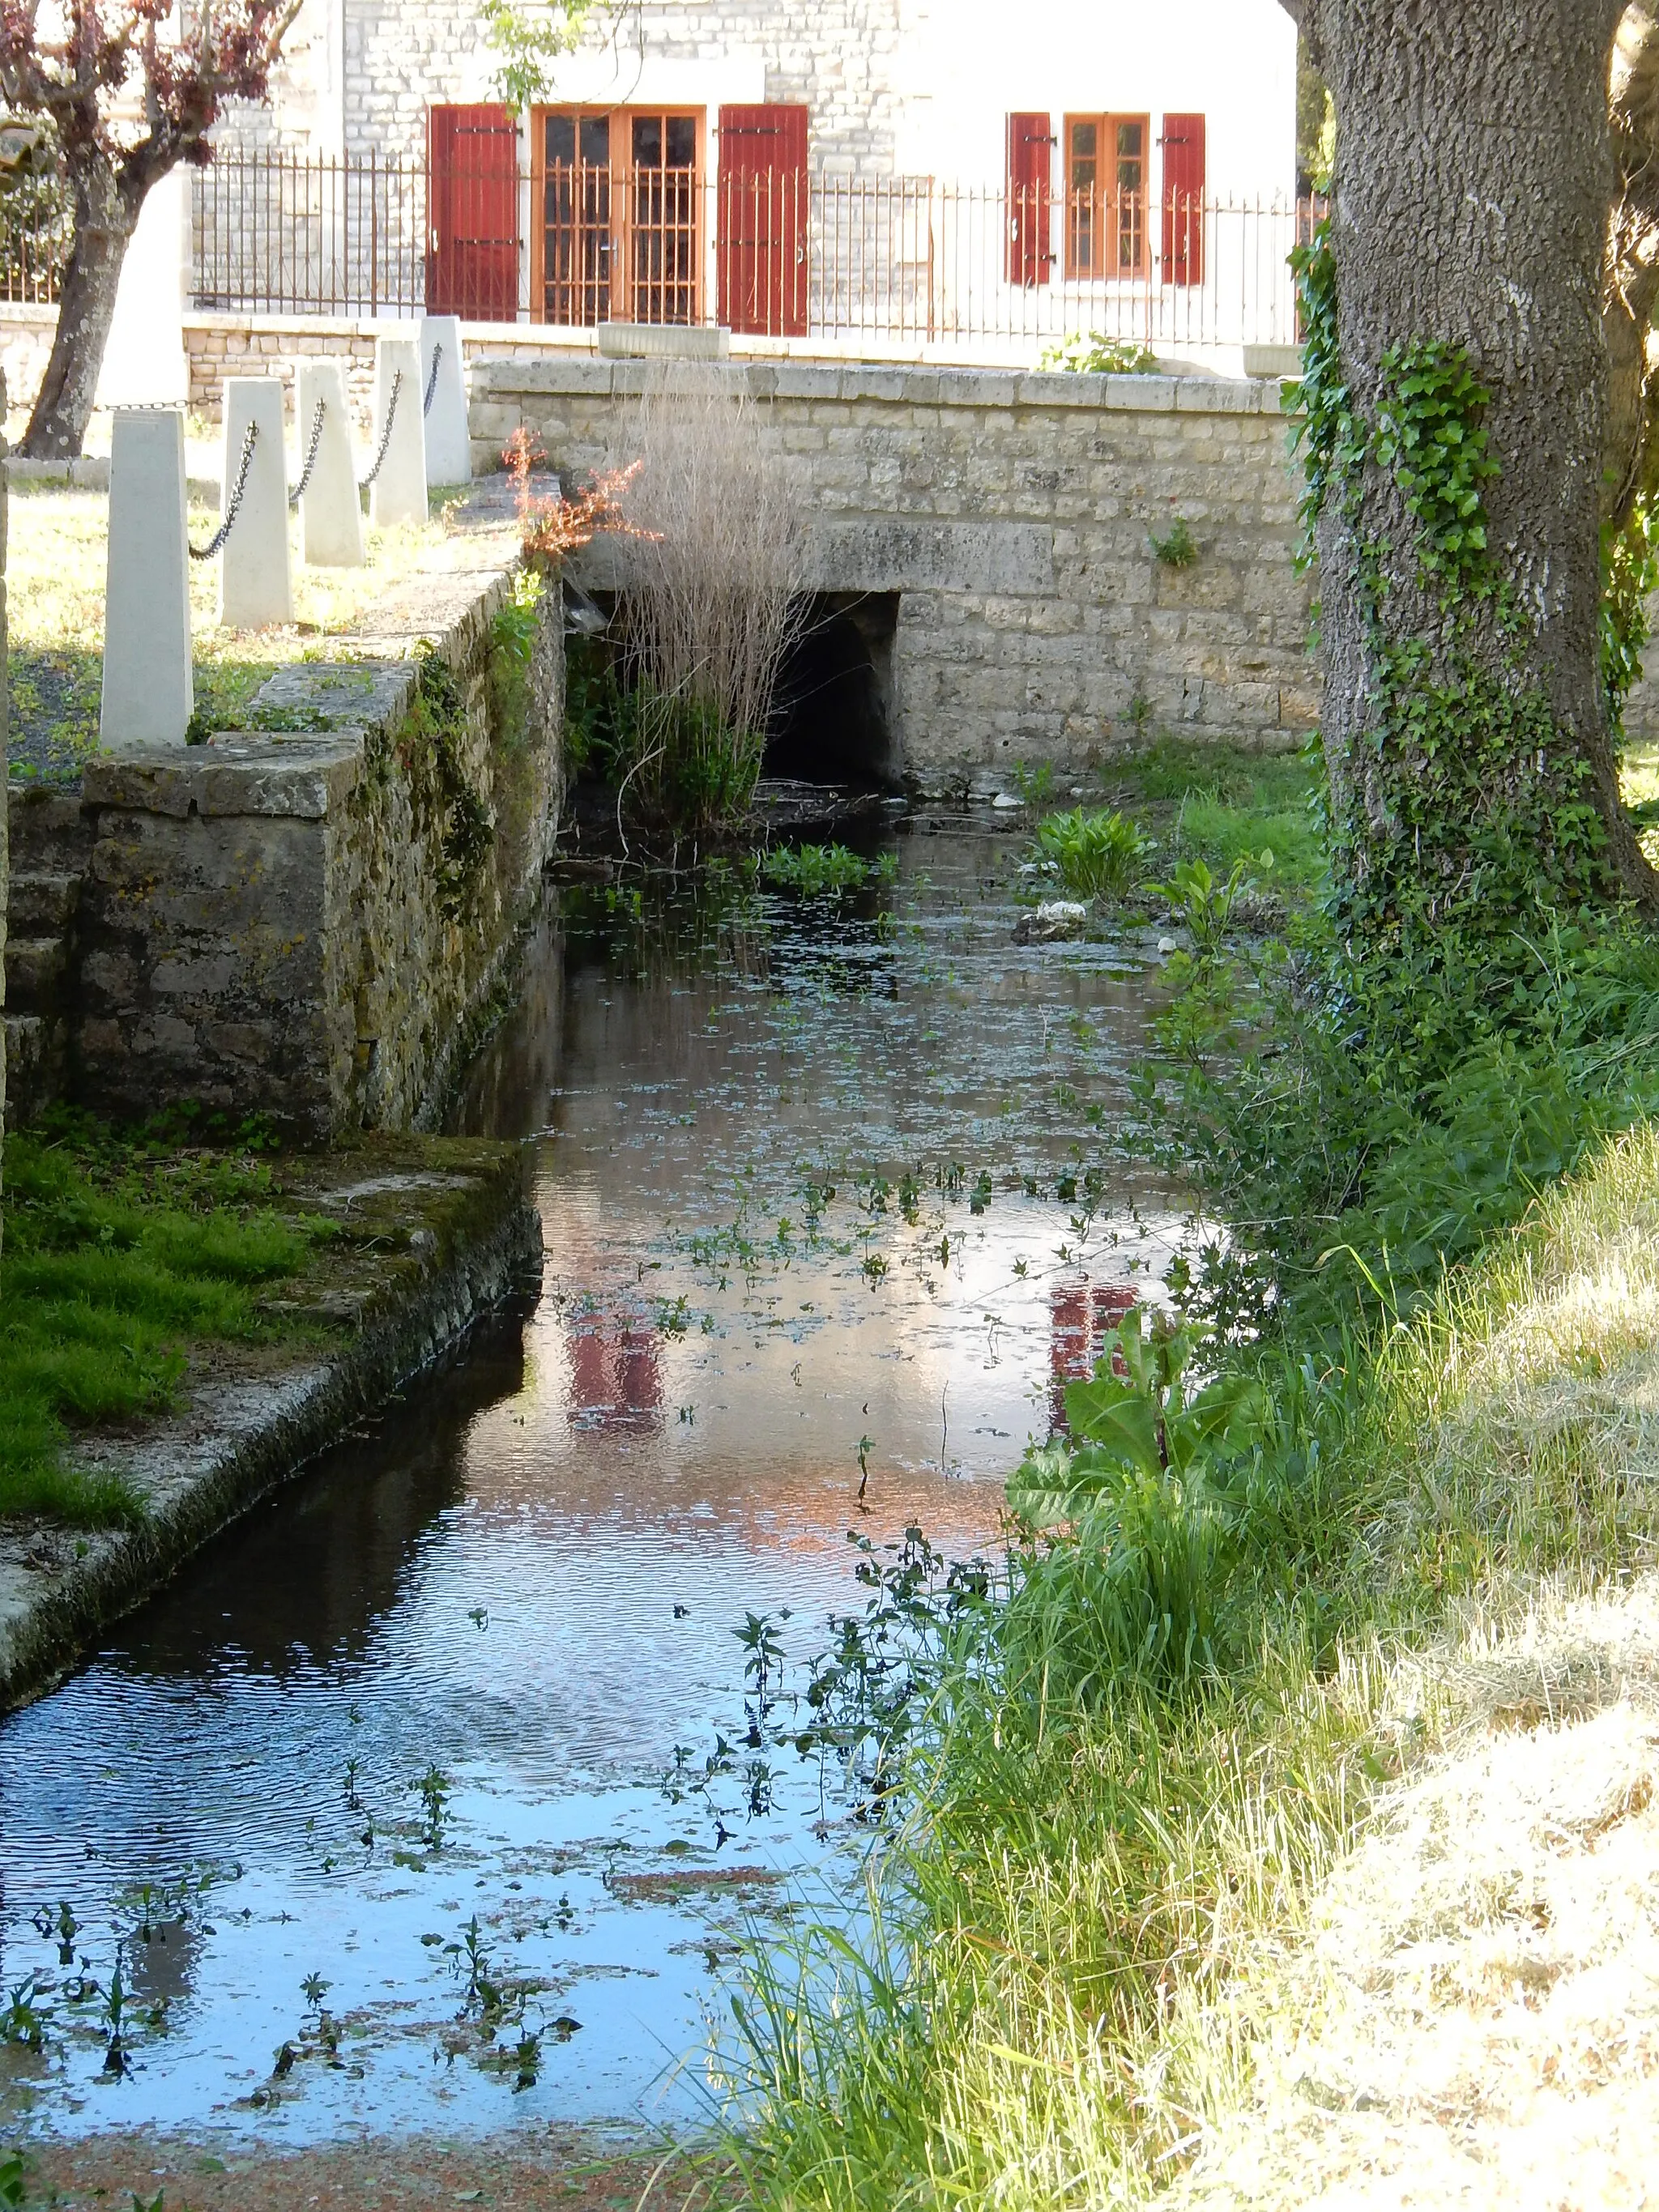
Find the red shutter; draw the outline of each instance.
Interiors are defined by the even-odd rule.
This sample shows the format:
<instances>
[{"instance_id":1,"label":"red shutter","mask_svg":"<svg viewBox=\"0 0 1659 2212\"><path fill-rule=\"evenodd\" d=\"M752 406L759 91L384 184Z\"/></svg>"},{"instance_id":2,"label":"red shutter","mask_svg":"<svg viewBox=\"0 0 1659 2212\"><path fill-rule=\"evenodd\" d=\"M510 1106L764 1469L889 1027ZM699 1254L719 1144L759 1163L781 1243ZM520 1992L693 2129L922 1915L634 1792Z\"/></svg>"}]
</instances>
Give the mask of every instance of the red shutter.
<instances>
[{"instance_id":1,"label":"red shutter","mask_svg":"<svg viewBox=\"0 0 1659 2212\"><path fill-rule=\"evenodd\" d=\"M428 226L425 302L428 310L483 321L515 321L519 301L518 153L516 125L512 110L497 105L434 105L428 111Z\"/></svg>"},{"instance_id":2,"label":"red shutter","mask_svg":"<svg viewBox=\"0 0 1659 2212\"><path fill-rule=\"evenodd\" d=\"M1051 150L1054 141L1048 112L1018 112L1007 118L1006 179L1007 183L1007 277L1009 283L1027 286L1048 283L1052 272L1051 227Z\"/></svg>"},{"instance_id":3,"label":"red shutter","mask_svg":"<svg viewBox=\"0 0 1659 2212\"><path fill-rule=\"evenodd\" d=\"M805 335L808 325L808 110L804 105L723 106L719 112L719 182L717 256L720 322L734 332L787 336Z\"/></svg>"},{"instance_id":4,"label":"red shutter","mask_svg":"<svg viewBox=\"0 0 1659 2212\"><path fill-rule=\"evenodd\" d=\"M1166 114L1164 118L1162 185L1163 200L1163 276L1164 283L1184 286L1202 284L1203 277L1204 206L1206 183L1205 117L1201 114Z\"/></svg>"}]
</instances>

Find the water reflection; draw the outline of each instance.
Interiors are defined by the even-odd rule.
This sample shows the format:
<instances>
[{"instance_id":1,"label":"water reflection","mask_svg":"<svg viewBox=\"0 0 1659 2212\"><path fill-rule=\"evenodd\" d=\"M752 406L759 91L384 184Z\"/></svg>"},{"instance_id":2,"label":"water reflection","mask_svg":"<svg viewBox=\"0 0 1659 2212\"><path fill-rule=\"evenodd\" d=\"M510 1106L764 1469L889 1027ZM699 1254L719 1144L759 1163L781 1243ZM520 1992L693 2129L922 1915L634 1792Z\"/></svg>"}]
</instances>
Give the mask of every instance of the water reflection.
<instances>
[{"instance_id":1,"label":"water reflection","mask_svg":"<svg viewBox=\"0 0 1659 2212\"><path fill-rule=\"evenodd\" d=\"M704 2022L742 1915L789 1911L791 1883L829 1878L850 1833L817 1765L740 1747L745 1685L736 1626L763 1613L794 1662L824 1645L827 1614L856 1607L848 1534L892 1546L912 1522L957 1555L994 1540L1003 1477L1029 1433L1044 1434L1169 1237L1154 1191L1092 1205L1082 1168L1140 1032L1140 985L1108 947L1013 948L1005 908L984 888L1006 848L916 840L890 910L707 900L659 921L599 896L545 922L526 952L524 1004L475 1073L464 1125L532 1135L548 1259L540 1302L480 1333L462 1361L227 1535L62 1690L0 1728L0 1975L31 1978L54 2024L46 2060L0 2049L0 2112L68 2130L153 2121L301 2138L401 2126L482 2128L695 2111ZM129 2075L106 2076L100 2019L117 1955L139 2008ZM466 1945L482 1946L507 2003L489 2020L468 1995ZM528 2083L503 2056L528 2036L539 2053ZM66 1908L76 1928L69 1968L52 1929Z\"/></svg>"}]
</instances>

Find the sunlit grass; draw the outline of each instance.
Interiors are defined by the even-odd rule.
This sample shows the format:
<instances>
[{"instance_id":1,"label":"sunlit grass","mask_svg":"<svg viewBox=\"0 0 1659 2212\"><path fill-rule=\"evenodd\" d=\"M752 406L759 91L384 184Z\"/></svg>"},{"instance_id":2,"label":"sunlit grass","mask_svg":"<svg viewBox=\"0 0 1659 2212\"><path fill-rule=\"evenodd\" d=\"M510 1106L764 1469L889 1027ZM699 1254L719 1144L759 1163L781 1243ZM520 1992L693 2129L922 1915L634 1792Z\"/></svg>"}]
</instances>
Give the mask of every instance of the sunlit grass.
<instances>
[{"instance_id":1,"label":"sunlit grass","mask_svg":"<svg viewBox=\"0 0 1659 2212\"><path fill-rule=\"evenodd\" d=\"M1604 1869L1595 1838L1647 1816L1659 1752L1612 1709L1629 1680L1659 1681L1659 1613L1650 1579L1659 1525L1659 1133L1644 1124L1609 1142L1429 1301L1416 1321L1351 1346L1312 1459L1262 1492L1259 1540L1224 1567L1239 1662L1175 1691L1128 1666L1071 1705L991 1632L944 1663L909 1826L887 1853L858 1947L819 1939L803 1973L776 1952L757 1955L742 2087L755 2102L733 2141L756 2203L781 2208L994 2204L1020 2212L1152 2202L1193 2167L1186 2194L1221 2204L1252 2174L1264 2203L1290 2208L1368 2166L1372 2142L1344 2100L1401 2100L1402 2138L1425 2203L1469 2147L1470 2118L1549 2086L1557 2041L1514 1990L1517 1973L1577 1991L1568 2085L1589 2092L1616 2078L1624 2029L1599 2003L1600 1977L1644 2033L1659 2015L1639 1966L1659 1934L1659 1912ZM1071 1602L1071 1585L1037 1569L1021 1592L1026 1608ZM1490 1748L1492 1726L1520 1732L1512 1758ZM1488 2081L1480 2053L1517 2073Z\"/></svg>"},{"instance_id":2,"label":"sunlit grass","mask_svg":"<svg viewBox=\"0 0 1659 2212\"><path fill-rule=\"evenodd\" d=\"M42 1513L80 1526L132 1518L138 1508L120 1482L76 1468L73 1437L77 1430L153 1416L173 1406L192 1346L252 1338L269 1332L257 1304L260 1288L299 1269L319 1232L316 1225L279 1216L270 1206L270 1172L254 1155L193 1152L171 1141L118 1140L78 1120L51 1132L11 1133L5 1142L4 1248L0 1255L0 1516Z\"/></svg>"},{"instance_id":3,"label":"sunlit grass","mask_svg":"<svg viewBox=\"0 0 1659 2212\"><path fill-rule=\"evenodd\" d=\"M22 742L14 748L26 764L39 749L54 762L56 773L72 767L95 746L100 685L107 536L107 498L101 493L24 483L11 487L7 570L13 722ZM232 727L241 720L262 683L279 666L325 653L327 638L348 635L387 586L443 542L447 530L441 513L424 524L365 530L366 565L357 569L313 569L301 562L298 519L291 520L295 623L254 632L223 629L217 623L218 562L190 563L191 611L198 707L210 721L219 716ZM205 544L218 526L217 511L194 499L188 510L191 541Z\"/></svg>"}]
</instances>

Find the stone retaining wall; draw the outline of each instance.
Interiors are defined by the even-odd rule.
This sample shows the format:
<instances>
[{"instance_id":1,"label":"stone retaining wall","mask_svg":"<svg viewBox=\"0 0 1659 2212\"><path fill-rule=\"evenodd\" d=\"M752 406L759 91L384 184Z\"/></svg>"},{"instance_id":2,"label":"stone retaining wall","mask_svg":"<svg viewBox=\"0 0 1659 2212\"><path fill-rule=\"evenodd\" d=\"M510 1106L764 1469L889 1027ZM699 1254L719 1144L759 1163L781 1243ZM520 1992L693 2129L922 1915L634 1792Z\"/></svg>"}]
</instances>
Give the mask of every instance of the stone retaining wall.
<instances>
[{"instance_id":1,"label":"stone retaining wall","mask_svg":"<svg viewBox=\"0 0 1659 2212\"><path fill-rule=\"evenodd\" d=\"M1315 725L1319 685L1309 658L1310 587L1295 568L1297 491L1274 382L750 363L676 373L714 380L754 403L757 433L789 468L811 522L811 587L826 592L898 595L890 683L902 771L915 781L1011 769L1018 761L1078 766L1160 729L1263 748L1295 746ZM483 466L520 422L532 425L564 483L630 457L629 405L655 369L643 363L546 360L478 363L471 380L475 467ZM1199 550L1192 567L1165 566L1152 550L1183 519ZM611 539L592 548L595 580L625 585L626 542Z\"/></svg>"},{"instance_id":2,"label":"stone retaining wall","mask_svg":"<svg viewBox=\"0 0 1659 2212\"><path fill-rule=\"evenodd\" d=\"M217 734L199 747L149 747L97 757L88 765L79 808L87 854L64 938L63 1089L95 1111L143 1114L169 1100L193 1099L234 1115L262 1112L304 1138L323 1140L349 1127L408 1127L434 1118L495 1002L553 843L562 794L562 611L556 584L542 597L529 667L514 673L495 621L512 594L518 554L510 530L449 540L443 568L418 574L380 601L353 639L330 641L332 659L280 670L254 700L251 718L277 726ZM63 802L22 811L24 837L34 818L61 842Z\"/></svg>"}]
</instances>

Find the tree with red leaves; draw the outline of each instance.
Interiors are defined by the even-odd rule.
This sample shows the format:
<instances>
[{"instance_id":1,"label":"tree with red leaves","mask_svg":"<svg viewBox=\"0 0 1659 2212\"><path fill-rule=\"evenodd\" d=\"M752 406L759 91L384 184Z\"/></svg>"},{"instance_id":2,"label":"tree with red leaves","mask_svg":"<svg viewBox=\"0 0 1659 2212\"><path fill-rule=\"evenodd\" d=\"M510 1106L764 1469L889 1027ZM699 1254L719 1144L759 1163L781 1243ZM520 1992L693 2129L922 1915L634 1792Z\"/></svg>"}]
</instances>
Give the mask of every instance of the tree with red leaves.
<instances>
[{"instance_id":1,"label":"tree with red leaves","mask_svg":"<svg viewBox=\"0 0 1659 2212\"><path fill-rule=\"evenodd\" d=\"M20 452L31 458L62 458L81 452L111 326L122 264L149 190L180 162L203 167L211 160L210 132L228 102L263 100L284 37L298 12L299 0L65 0L48 14L39 0L0 0L0 90L14 112L45 118L55 135L73 198L74 224L52 355Z\"/></svg>"}]
</instances>

